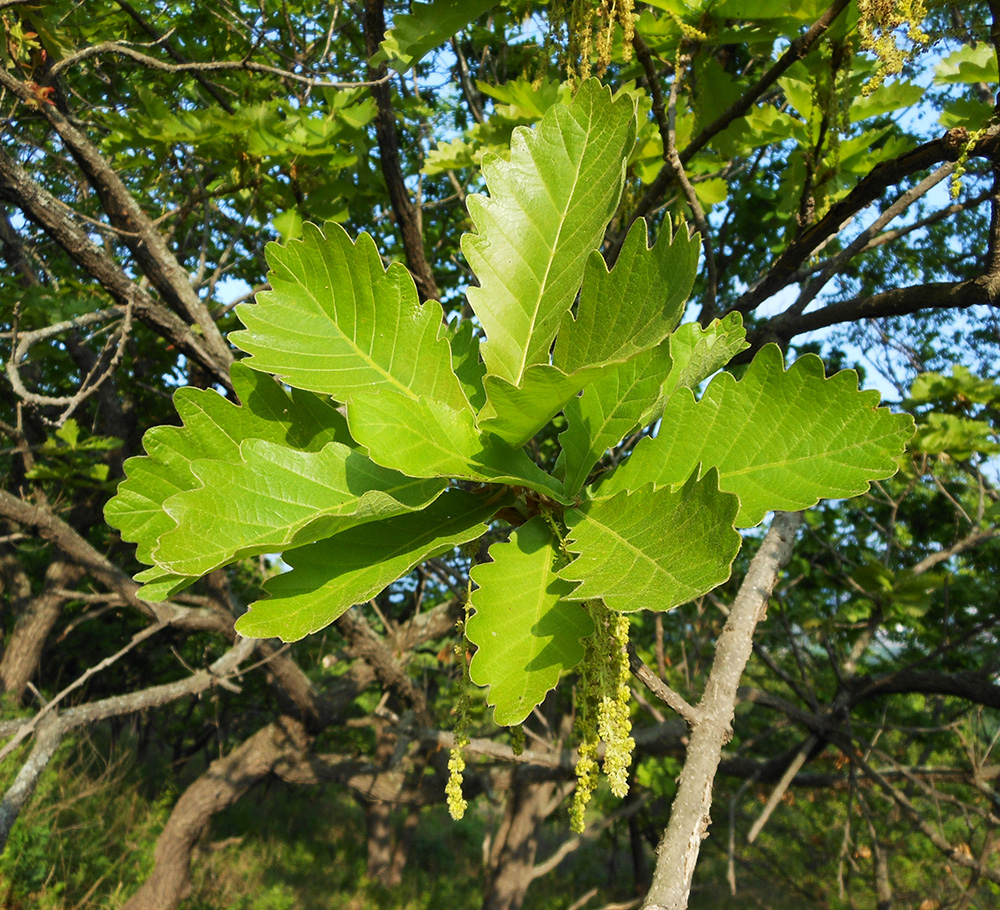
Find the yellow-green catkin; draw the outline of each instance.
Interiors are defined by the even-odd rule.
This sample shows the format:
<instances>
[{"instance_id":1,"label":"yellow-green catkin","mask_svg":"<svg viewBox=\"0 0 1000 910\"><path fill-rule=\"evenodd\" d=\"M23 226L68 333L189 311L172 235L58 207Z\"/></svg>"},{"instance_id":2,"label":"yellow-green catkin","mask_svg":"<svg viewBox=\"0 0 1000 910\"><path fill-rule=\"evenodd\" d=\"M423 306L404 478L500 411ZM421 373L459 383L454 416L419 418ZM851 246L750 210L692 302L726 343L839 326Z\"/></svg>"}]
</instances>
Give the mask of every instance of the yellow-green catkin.
<instances>
[{"instance_id":1,"label":"yellow-green catkin","mask_svg":"<svg viewBox=\"0 0 1000 910\"><path fill-rule=\"evenodd\" d=\"M456 821L462 819L467 808L468 804L463 795L462 785L463 781L463 775L466 765L462 751L469 742L468 736L456 734L453 747L450 751L448 765L449 777L445 788L448 809L451 816Z\"/></svg>"},{"instance_id":2,"label":"yellow-green catkin","mask_svg":"<svg viewBox=\"0 0 1000 910\"><path fill-rule=\"evenodd\" d=\"M579 758L576 766L577 786L570 814L571 828L578 833L583 830L584 814L598 780L598 746L602 740L605 744L603 769L613 794L621 798L628 794L628 775L635 743L631 735L629 675L627 648L629 624L626 616L610 611L599 601L591 601L586 605L594 621L595 632L586 643L578 697L577 731L580 737Z\"/></svg>"},{"instance_id":3,"label":"yellow-green catkin","mask_svg":"<svg viewBox=\"0 0 1000 910\"><path fill-rule=\"evenodd\" d=\"M562 59L568 81L573 84L586 79L593 73L602 78L612 61L615 27L620 25L622 29L622 62L631 61L636 17L633 0L554 0L550 12L551 32L557 36L562 32L562 22L566 24L566 46Z\"/></svg>"},{"instance_id":4,"label":"yellow-green catkin","mask_svg":"<svg viewBox=\"0 0 1000 910\"><path fill-rule=\"evenodd\" d=\"M603 768L613 794L621 799L628 794L628 772L631 765L635 742L631 735L629 675L629 664L627 650L629 624L627 616L616 613L607 615L606 622L610 649L607 686L602 695L598 713L598 734L606 745Z\"/></svg>"},{"instance_id":5,"label":"yellow-green catkin","mask_svg":"<svg viewBox=\"0 0 1000 910\"><path fill-rule=\"evenodd\" d=\"M449 752L448 770L449 776L445 789L448 809L452 818L457 821L463 817L468 804L463 795L462 789L463 775L466 765L462 752L469 742L468 731L470 724L470 680L466 656L468 645L465 635L465 629L469 614L469 605L467 596L464 616L456 625L461 637L454 649L455 656L461 668L461 691L455 710L455 740Z\"/></svg>"},{"instance_id":6,"label":"yellow-green catkin","mask_svg":"<svg viewBox=\"0 0 1000 910\"><path fill-rule=\"evenodd\" d=\"M525 747L525 735L522 723L517 725L510 727L511 748L514 755L519 756L523 754Z\"/></svg>"},{"instance_id":7,"label":"yellow-green catkin","mask_svg":"<svg viewBox=\"0 0 1000 910\"><path fill-rule=\"evenodd\" d=\"M572 831L581 834L584 830L586 809L597 786L599 766L597 760L599 741L597 727L595 678L588 670L585 656L584 667L578 692L578 699L576 725L580 741L578 749L578 758L575 768L577 783L570 812L570 826Z\"/></svg>"},{"instance_id":8,"label":"yellow-green catkin","mask_svg":"<svg viewBox=\"0 0 1000 910\"><path fill-rule=\"evenodd\" d=\"M879 66L874 76L863 86L862 94L869 95L881 86L887 76L899 74L907 62L930 43L930 38L921 28L927 14L924 0L858 0L859 21L858 28L862 49L873 53L879 58ZM911 45L905 49L898 46L896 32L905 25L907 29L906 36Z\"/></svg>"},{"instance_id":9,"label":"yellow-green catkin","mask_svg":"<svg viewBox=\"0 0 1000 910\"><path fill-rule=\"evenodd\" d=\"M966 170L969 155L977 143L987 132L986 127L970 132L966 142L951 174L949 184L950 196L952 200L957 200L961 194L962 179Z\"/></svg>"}]
</instances>

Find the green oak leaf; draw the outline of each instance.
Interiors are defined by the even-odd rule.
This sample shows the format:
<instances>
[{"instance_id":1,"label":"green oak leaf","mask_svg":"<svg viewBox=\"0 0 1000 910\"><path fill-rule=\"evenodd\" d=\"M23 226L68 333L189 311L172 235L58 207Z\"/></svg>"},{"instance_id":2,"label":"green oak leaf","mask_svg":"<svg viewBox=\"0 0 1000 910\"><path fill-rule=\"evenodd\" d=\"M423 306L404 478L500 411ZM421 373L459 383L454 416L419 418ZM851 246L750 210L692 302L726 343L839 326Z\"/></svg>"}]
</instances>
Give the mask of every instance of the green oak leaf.
<instances>
[{"instance_id":1,"label":"green oak leaf","mask_svg":"<svg viewBox=\"0 0 1000 910\"><path fill-rule=\"evenodd\" d=\"M671 362L668 346L662 343L611 369L584 389L583 394L568 401L563 412L569 425L559 436L561 450L555 472L563 481L568 496L575 496L584 485L591 470L607 451L648 421L643 417L659 399Z\"/></svg>"},{"instance_id":2,"label":"green oak leaf","mask_svg":"<svg viewBox=\"0 0 1000 910\"><path fill-rule=\"evenodd\" d=\"M723 367L737 354L749 347L745 339L746 333L740 313L734 312L721 319L714 320L705 328L695 321L679 327L669 338L671 369L663 384L662 396L664 401L679 387L694 389L705 379Z\"/></svg>"},{"instance_id":3,"label":"green oak leaf","mask_svg":"<svg viewBox=\"0 0 1000 910\"><path fill-rule=\"evenodd\" d=\"M565 599L577 601L601 598L609 608L627 613L642 609L667 610L705 594L729 578L731 565L741 545L741 537L732 525L740 503L735 496L718 491L718 474L713 470L699 480L692 476L680 489L645 487L604 499L585 502L579 509L567 512L567 548L579 556L559 572L560 578L580 583Z\"/></svg>"},{"instance_id":4,"label":"green oak leaf","mask_svg":"<svg viewBox=\"0 0 1000 910\"><path fill-rule=\"evenodd\" d=\"M553 362L569 374L589 365L622 362L660 343L678 324L696 275L700 246L700 236L690 235L684 227L673 237L668 220L654 246L649 249L646 221L640 218L630 229L614 267L609 271L602 255L594 250L588 259L576 315L567 312L563 317L555 347Z\"/></svg>"},{"instance_id":5,"label":"green oak leaf","mask_svg":"<svg viewBox=\"0 0 1000 910\"><path fill-rule=\"evenodd\" d=\"M587 384L599 376L604 370L600 367L583 368L570 375L552 365L532 365L525 371L521 386L516 387L497 376L486 375L484 383L488 399L478 418L478 426L484 432L495 434L513 446L521 447L550 421Z\"/></svg>"},{"instance_id":6,"label":"green oak leaf","mask_svg":"<svg viewBox=\"0 0 1000 910\"><path fill-rule=\"evenodd\" d=\"M252 368L275 374L291 386L327 394L342 402L349 402L357 392L392 390L414 399L423 396L446 404L455 409L471 407L452 368L451 353L441 306L435 301L420 303L412 277L401 263L393 263L385 270L372 237L362 232L355 244L340 225L329 223L324 232L312 224L304 225L302 239L267 246L271 290L257 294L257 303L238 305L236 312L246 328L229 335L232 342L252 356L242 361Z\"/></svg>"},{"instance_id":7,"label":"green oak leaf","mask_svg":"<svg viewBox=\"0 0 1000 910\"><path fill-rule=\"evenodd\" d=\"M510 497L490 500L453 488L422 510L350 528L334 536L282 554L292 571L271 578L263 586L269 597L252 604L249 611L236 622L236 629L243 635L256 638L277 637L293 642L330 624L354 604L366 602L422 562L483 535L487 523L498 508L510 502Z\"/></svg>"},{"instance_id":8,"label":"green oak leaf","mask_svg":"<svg viewBox=\"0 0 1000 910\"><path fill-rule=\"evenodd\" d=\"M561 322L580 289L588 257L601 244L606 227L618 203L624 179L625 158L635 139L634 102L625 95L612 102L610 91L595 80L587 80L570 103L551 106L534 130L518 127L512 135L510 161L488 154L481 167L491 196L469 195L468 209L476 231L462 236L462 249L480 283L467 291L468 299L487 336L481 351L489 372L519 387L529 365L549 362L549 351Z\"/></svg>"},{"instance_id":9,"label":"green oak leaf","mask_svg":"<svg viewBox=\"0 0 1000 910\"><path fill-rule=\"evenodd\" d=\"M471 410L453 410L442 403L423 399L413 400L399 393L385 391L357 395L347 409L351 433L379 464L420 477L452 477L483 482L503 483L530 488L560 501L564 499L562 484L533 463L525 451L511 446L494 435L479 433Z\"/></svg>"},{"instance_id":10,"label":"green oak leaf","mask_svg":"<svg viewBox=\"0 0 1000 910\"><path fill-rule=\"evenodd\" d=\"M573 584L558 577L556 539L545 520L537 516L513 531L509 542L494 544L489 550L492 562L475 566L470 575L478 587L470 596L475 612L466 625L467 638L478 647L468 670L473 683L489 687L488 703L495 707L494 715L497 725L520 724L558 682L560 676L576 667L585 652L580 640L593 633L593 623L587 611L580 605L562 599L572 590Z\"/></svg>"},{"instance_id":11,"label":"green oak leaf","mask_svg":"<svg viewBox=\"0 0 1000 910\"><path fill-rule=\"evenodd\" d=\"M143 442L147 455L128 459L125 464L126 477L104 509L107 523L119 529L124 540L137 543L137 558L145 564L153 564L152 551L160 537L175 527L174 519L162 508L167 498L202 485L191 466L197 460L239 461L241 442L246 439L263 439L305 451L317 451L330 442L352 443L345 419L330 403L311 393L295 390L289 395L274 379L237 363L230 368L233 385L241 403L237 406L213 390L183 388L173 395L181 426L157 426L146 433ZM157 600L185 586L185 579L155 566L136 577L147 585L141 596ZM196 579L188 576L186 585Z\"/></svg>"},{"instance_id":12,"label":"green oak leaf","mask_svg":"<svg viewBox=\"0 0 1000 910\"><path fill-rule=\"evenodd\" d=\"M704 329L696 322L687 323L678 327L668 338L667 343L671 359L669 371L663 380L659 395L644 412L637 423L641 426L646 426L660 419L665 405L671 394L679 388L696 389L701 382L726 365L736 354L750 346L745 340L746 333L743 326L741 314L734 312L721 319L714 320Z\"/></svg>"},{"instance_id":13,"label":"green oak leaf","mask_svg":"<svg viewBox=\"0 0 1000 910\"><path fill-rule=\"evenodd\" d=\"M302 452L265 440L252 439L240 444L240 461L195 460L190 467L203 486L172 495L162 506L176 526L161 536L152 554L156 564L178 575L199 576L240 558L272 552L322 539L348 527L423 508L444 492L446 481L415 479L379 466L358 451L333 441L318 452Z\"/></svg>"},{"instance_id":14,"label":"green oak leaf","mask_svg":"<svg viewBox=\"0 0 1000 910\"><path fill-rule=\"evenodd\" d=\"M474 333L472 320L462 319L457 326L452 325L449 337L452 353L453 368L471 405L476 412L480 411L486 401L486 394L483 382L487 367L482 363L479 353L480 341Z\"/></svg>"},{"instance_id":15,"label":"green oak leaf","mask_svg":"<svg viewBox=\"0 0 1000 910\"><path fill-rule=\"evenodd\" d=\"M410 69L432 50L442 44L484 13L498 4L498 0L429 0L429 2L413 2L409 13L400 13L394 16L392 26L381 45L380 50L371 61L374 66L387 59L391 67L401 73Z\"/></svg>"},{"instance_id":16,"label":"green oak leaf","mask_svg":"<svg viewBox=\"0 0 1000 910\"><path fill-rule=\"evenodd\" d=\"M767 344L754 358L742 381L725 372L713 379L699 402L688 389L679 389L666 403L658 436L641 440L628 460L599 485L596 496L607 497L624 490L637 490L651 482L657 487L683 484L699 466L718 469L720 489L737 494L741 504L736 524L746 528L758 524L769 510L803 510L823 498L851 497L867 491L870 481L891 476L897 469L896 459L913 433L913 419L878 407L879 393L859 390L857 373L846 370L826 379L821 359L805 354L785 372L779 347Z\"/></svg>"}]
</instances>

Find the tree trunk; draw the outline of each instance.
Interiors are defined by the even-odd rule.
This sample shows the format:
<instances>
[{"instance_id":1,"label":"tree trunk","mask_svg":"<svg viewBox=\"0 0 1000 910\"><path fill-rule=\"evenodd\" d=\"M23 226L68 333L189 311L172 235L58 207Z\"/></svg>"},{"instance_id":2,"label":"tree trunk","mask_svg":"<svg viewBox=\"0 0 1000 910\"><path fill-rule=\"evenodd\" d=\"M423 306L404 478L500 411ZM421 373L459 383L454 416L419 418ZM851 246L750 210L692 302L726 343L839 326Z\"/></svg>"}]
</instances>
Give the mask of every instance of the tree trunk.
<instances>
[{"instance_id":1,"label":"tree trunk","mask_svg":"<svg viewBox=\"0 0 1000 910\"><path fill-rule=\"evenodd\" d=\"M45 643L52 628L58 619L66 599L58 590L73 587L84 574L81 568L61 560L56 560L51 563L46 571L44 588L38 595L21 601L15 608L20 607L14 629L0 663L0 687L18 703L22 699L26 686L36 672Z\"/></svg>"},{"instance_id":2,"label":"tree trunk","mask_svg":"<svg viewBox=\"0 0 1000 910\"><path fill-rule=\"evenodd\" d=\"M483 910L519 910L523 903L526 892L533 878L533 869L538 843L538 830L557 804L552 800L558 786L555 781L532 782L519 772L515 777L514 785L508 797L505 815L493 845L489 865L490 872L483 902Z\"/></svg>"},{"instance_id":3,"label":"tree trunk","mask_svg":"<svg viewBox=\"0 0 1000 910\"><path fill-rule=\"evenodd\" d=\"M297 720L284 717L257 732L232 753L215 761L181 796L157 842L154 854L155 865L152 873L125 906L124 910L174 910L190 890L190 863L195 844L208 826L213 815L233 804L253 785L270 773L278 763L299 753L308 741L303 727Z\"/></svg>"}]
</instances>

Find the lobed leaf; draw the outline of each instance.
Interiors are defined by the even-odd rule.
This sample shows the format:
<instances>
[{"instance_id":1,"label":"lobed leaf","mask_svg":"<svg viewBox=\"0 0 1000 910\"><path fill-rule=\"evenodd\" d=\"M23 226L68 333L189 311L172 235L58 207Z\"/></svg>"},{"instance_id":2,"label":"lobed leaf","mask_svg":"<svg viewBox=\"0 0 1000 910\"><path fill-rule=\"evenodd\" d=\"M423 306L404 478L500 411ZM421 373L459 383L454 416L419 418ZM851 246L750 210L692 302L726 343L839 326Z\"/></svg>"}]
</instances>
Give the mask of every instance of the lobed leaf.
<instances>
[{"instance_id":1,"label":"lobed leaf","mask_svg":"<svg viewBox=\"0 0 1000 910\"><path fill-rule=\"evenodd\" d=\"M489 519L507 500L484 501L483 497L452 488L423 510L354 527L328 538L283 554L292 571L268 579L264 586L269 598L255 602L236 624L236 630L247 637L278 637L293 642L330 624L354 604L366 602L423 561L446 552L453 547L481 536Z\"/></svg>"},{"instance_id":2,"label":"lobed leaf","mask_svg":"<svg viewBox=\"0 0 1000 910\"><path fill-rule=\"evenodd\" d=\"M229 335L232 342L252 356L243 362L257 370L273 373L292 386L326 394L348 404L357 392L394 391L413 399L423 396L457 409L470 407L453 369L442 308L436 301L419 302L414 282L405 267L395 262L385 271L372 237L362 232L355 244L341 226L330 223L323 232L313 224L304 225L302 239L267 246L271 290L257 295L257 303L241 305L235 310L246 328Z\"/></svg>"},{"instance_id":3,"label":"lobed leaf","mask_svg":"<svg viewBox=\"0 0 1000 910\"><path fill-rule=\"evenodd\" d=\"M163 506L176 526L161 536L152 554L156 564L178 575L199 576L240 558L272 552L327 537L350 526L424 508L445 490L446 481L415 479L377 465L358 451L333 441L318 452L302 452L269 441L253 439L240 444L240 461L195 460L190 467L202 486L170 496Z\"/></svg>"},{"instance_id":4,"label":"lobed leaf","mask_svg":"<svg viewBox=\"0 0 1000 910\"><path fill-rule=\"evenodd\" d=\"M584 651L581 639L593 633L593 623L585 608L562 599L572 590L572 584L560 578L556 568L556 539L543 518L535 517L513 531L509 542L494 544L490 549L491 562L473 567L471 576L478 588L472 592L471 604L476 611L466 624L467 639L478 646L469 668L472 682L489 688L487 702L495 707L494 715L497 725L513 725L522 722L556 684L562 674L573 669L582 660Z\"/></svg>"},{"instance_id":5,"label":"lobed leaf","mask_svg":"<svg viewBox=\"0 0 1000 910\"><path fill-rule=\"evenodd\" d=\"M366 446L379 464L419 477L448 477L528 487L561 501L564 496L561 484L537 466L522 449L510 446L496 436L480 434L471 411L467 409L456 411L441 403L424 399L413 400L394 392L383 391L357 396L349 407L350 430L360 444Z\"/></svg>"},{"instance_id":6,"label":"lobed leaf","mask_svg":"<svg viewBox=\"0 0 1000 910\"><path fill-rule=\"evenodd\" d=\"M809 507L821 499L855 496L868 490L870 481L891 476L897 469L896 459L913 432L913 419L878 407L878 392L859 392L857 373L846 370L826 379L821 359L811 354L800 358L785 372L780 349L768 344L755 357L742 381L724 372L710 383L700 402L686 389L679 389L666 403L658 436L641 440L628 460L599 486L597 496L606 497L625 490L637 490L651 482L657 487L682 485L699 466L719 469L719 487L740 497L737 525L746 527L758 524L770 509L796 510Z\"/></svg>"},{"instance_id":7,"label":"lobed leaf","mask_svg":"<svg viewBox=\"0 0 1000 910\"><path fill-rule=\"evenodd\" d=\"M162 535L175 528L175 520L164 510L164 503L172 496L202 485L192 468L194 461L210 459L228 461L240 459L240 443L246 439L264 439L303 451L317 451L332 441L352 443L345 419L331 404L306 391L285 392L273 378L256 372L237 362L231 369L232 383L241 403L237 406L213 390L179 389L173 400L182 426L159 426L147 432L143 441L147 455L128 459L125 464L126 477L104 509L107 523L119 529L124 540L137 544L137 558L145 564L153 564L152 550ZM136 577L147 585L141 594L148 599L164 598L195 579L153 567Z\"/></svg>"},{"instance_id":8,"label":"lobed leaf","mask_svg":"<svg viewBox=\"0 0 1000 910\"><path fill-rule=\"evenodd\" d=\"M608 499L590 501L567 513L567 548L579 556L559 573L561 578L580 583L566 598L572 600L602 599L609 608L627 613L642 609L667 610L704 594L729 579L731 565L741 545L741 537L732 524L740 504L735 496L718 491L718 474L713 470L700 480L692 475L686 484L677 490L649 485L634 491L620 493Z\"/></svg>"},{"instance_id":9,"label":"lobed leaf","mask_svg":"<svg viewBox=\"0 0 1000 910\"><path fill-rule=\"evenodd\" d=\"M640 218L629 231L614 267L609 271L602 255L595 250L588 258L576 316L567 312L563 317L555 347L553 363L568 373L596 364L622 362L660 343L678 324L695 278L701 239L683 229L673 237L668 220L654 247L648 248L647 224Z\"/></svg>"},{"instance_id":10,"label":"lobed leaf","mask_svg":"<svg viewBox=\"0 0 1000 910\"><path fill-rule=\"evenodd\" d=\"M589 254L599 246L622 191L625 159L635 139L634 103L625 95L612 102L610 92L595 80L587 80L570 103L551 106L534 130L516 128L512 137L510 161L487 155L482 170L491 196L469 195L467 208L477 231L462 236L462 250L481 284L468 290L469 301L487 335L481 351L489 372L519 387L529 365L548 362L550 348L560 324L579 290Z\"/></svg>"},{"instance_id":11,"label":"lobed leaf","mask_svg":"<svg viewBox=\"0 0 1000 910\"><path fill-rule=\"evenodd\" d=\"M747 330L743 327L741 314L733 312L721 319L714 320L705 328L695 321L681 326L669 337L669 348L672 361L670 371L664 382L662 392L662 404L679 387L695 389L701 382L726 365L737 354L749 347L745 339Z\"/></svg>"}]
</instances>

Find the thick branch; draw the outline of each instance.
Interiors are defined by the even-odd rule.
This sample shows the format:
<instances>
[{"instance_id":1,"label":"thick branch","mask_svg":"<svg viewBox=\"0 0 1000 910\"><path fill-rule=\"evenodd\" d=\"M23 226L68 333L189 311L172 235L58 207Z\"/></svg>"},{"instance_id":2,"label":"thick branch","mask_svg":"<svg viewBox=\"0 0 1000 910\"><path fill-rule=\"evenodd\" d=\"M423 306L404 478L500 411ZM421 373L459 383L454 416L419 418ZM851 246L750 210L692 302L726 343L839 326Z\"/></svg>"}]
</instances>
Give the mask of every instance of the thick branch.
<instances>
[{"instance_id":1,"label":"thick branch","mask_svg":"<svg viewBox=\"0 0 1000 910\"><path fill-rule=\"evenodd\" d=\"M410 199L400 163L399 143L385 63L376 68L369 67L372 94L378 107L375 123L381 166L406 255L408 265L422 299L440 299L440 292L425 255L419 212ZM367 54L371 57L377 52L385 33L385 20L382 0L365 0L364 27Z\"/></svg>"},{"instance_id":2,"label":"thick branch","mask_svg":"<svg viewBox=\"0 0 1000 910\"><path fill-rule=\"evenodd\" d=\"M943 137L925 144L910 152L878 165L842 200L830 208L826 215L810 228L795 238L770 267L765 277L738 300L734 308L745 314L786 286L791 276L821 245L834 235L860 211L870 205L889 187L897 184L912 174L947 161L958 161L968 143L968 132L963 128L956 128L947 132ZM991 157L996 153L999 127L993 127L975 146L969 153L972 157Z\"/></svg>"},{"instance_id":3,"label":"thick branch","mask_svg":"<svg viewBox=\"0 0 1000 910\"><path fill-rule=\"evenodd\" d=\"M730 738L739 681L751 653L754 629L765 614L769 598L780 571L791 556L795 535L802 519L801 513L776 513L764 542L752 561L732 607L728 620L718 641L710 675L704 695L698 707L698 721L693 727L687 754L667 829L657 851L657 862L652 885L643 904L644 910L686 910L702 839L707 835L714 779L719 765L723 746Z\"/></svg>"},{"instance_id":4,"label":"thick branch","mask_svg":"<svg viewBox=\"0 0 1000 910\"><path fill-rule=\"evenodd\" d=\"M835 325L861 320L906 315L925 310L964 309L975 305L1000 306L1000 278L983 276L973 279L956 282L941 282L893 289L865 297L859 297L833 303L818 310L789 318L782 314L769 321L758 334L763 337L751 339L755 347L763 341L776 338L784 343L798 335Z\"/></svg>"},{"instance_id":5,"label":"thick branch","mask_svg":"<svg viewBox=\"0 0 1000 910\"><path fill-rule=\"evenodd\" d=\"M187 789L178 801L157 843L154 855L155 865L152 873L125 906L125 910L173 910L188 893L191 856L196 843L214 815L236 802L247 790L285 761L296 760L308 743L308 737L298 721L286 717L260 730L230 754L213 762L207 771Z\"/></svg>"}]
</instances>

